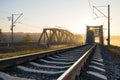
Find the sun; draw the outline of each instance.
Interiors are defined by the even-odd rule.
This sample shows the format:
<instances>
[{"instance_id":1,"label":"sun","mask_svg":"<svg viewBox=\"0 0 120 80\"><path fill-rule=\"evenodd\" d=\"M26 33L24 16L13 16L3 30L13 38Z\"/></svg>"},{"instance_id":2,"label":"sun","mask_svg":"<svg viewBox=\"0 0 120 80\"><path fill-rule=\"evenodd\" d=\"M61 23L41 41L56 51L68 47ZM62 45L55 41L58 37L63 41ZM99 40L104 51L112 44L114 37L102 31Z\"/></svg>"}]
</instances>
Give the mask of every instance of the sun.
<instances>
[{"instance_id":1,"label":"sun","mask_svg":"<svg viewBox=\"0 0 120 80\"><path fill-rule=\"evenodd\" d=\"M81 34L86 34L86 27L89 26L95 26L99 25L98 22L95 21L91 18L86 18L80 21L77 21L77 22L71 25L67 26L67 29L74 33Z\"/></svg>"}]
</instances>

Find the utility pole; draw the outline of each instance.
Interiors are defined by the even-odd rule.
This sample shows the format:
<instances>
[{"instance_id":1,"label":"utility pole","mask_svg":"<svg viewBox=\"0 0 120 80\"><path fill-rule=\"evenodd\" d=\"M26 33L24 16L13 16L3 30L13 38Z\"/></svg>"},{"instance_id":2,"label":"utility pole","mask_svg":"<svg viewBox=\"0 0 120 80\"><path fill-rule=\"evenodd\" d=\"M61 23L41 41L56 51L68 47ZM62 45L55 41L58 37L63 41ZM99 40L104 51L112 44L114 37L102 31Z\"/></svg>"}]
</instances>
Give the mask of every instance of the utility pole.
<instances>
[{"instance_id":1,"label":"utility pole","mask_svg":"<svg viewBox=\"0 0 120 80\"><path fill-rule=\"evenodd\" d=\"M15 42L14 41L14 36L13 29L15 26L15 24L19 18L24 14L22 13L20 14L12 14L12 15L11 19L12 17L11 22L11 29L10 27L11 33L11 43ZM15 19L14 21L14 17L16 15L20 15Z\"/></svg>"},{"instance_id":2,"label":"utility pole","mask_svg":"<svg viewBox=\"0 0 120 80\"><path fill-rule=\"evenodd\" d=\"M108 22L108 32L107 45L110 46L110 5L108 3L108 6L93 6L93 11L94 13L97 17L98 18L100 17L95 13L94 8L96 10L105 17L107 18ZM96 7L107 7L108 9L108 16L107 16L101 11Z\"/></svg>"},{"instance_id":3,"label":"utility pole","mask_svg":"<svg viewBox=\"0 0 120 80\"><path fill-rule=\"evenodd\" d=\"M11 43L13 43L13 31L14 23L13 22L14 14L12 14L12 18L11 22L12 20L11 31Z\"/></svg>"},{"instance_id":4,"label":"utility pole","mask_svg":"<svg viewBox=\"0 0 120 80\"><path fill-rule=\"evenodd\" d=\"M108 46L110 46L110 5L108 5Z\"/></svg>"}]
</instances>

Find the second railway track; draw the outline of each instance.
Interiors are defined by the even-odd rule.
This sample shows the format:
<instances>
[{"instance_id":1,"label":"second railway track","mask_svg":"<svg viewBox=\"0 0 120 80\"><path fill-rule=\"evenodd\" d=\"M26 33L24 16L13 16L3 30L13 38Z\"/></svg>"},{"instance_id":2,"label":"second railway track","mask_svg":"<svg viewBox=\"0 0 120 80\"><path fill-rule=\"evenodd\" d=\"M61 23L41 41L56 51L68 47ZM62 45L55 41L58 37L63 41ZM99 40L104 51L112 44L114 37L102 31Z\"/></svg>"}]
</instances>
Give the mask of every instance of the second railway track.
<instances>
[{"instance_id":1,"label":"second railway track","mask_svg":"<svg viewBox=\"0 0 120 80\"><path fill-rule=\"evenodd\" d=\"M45 52L49 54L44 54L44 53L40 55L38 53L33 55L24 56L20 57L15 57L11 59L4 59L0 60L0 66L1 64L0 68L1 72L0 70L0 80L57 80L58 78L60 79L62 78L59 78L62 74L66 72L68 69L72 67L72 65L77 62L79 58L85 54L92 46L93 49L93 45L87 45L79 47L63 50L61 51L59 50L60 51ZM50 56L49 53L52 53Z\"/></svg>"}]
</instances>

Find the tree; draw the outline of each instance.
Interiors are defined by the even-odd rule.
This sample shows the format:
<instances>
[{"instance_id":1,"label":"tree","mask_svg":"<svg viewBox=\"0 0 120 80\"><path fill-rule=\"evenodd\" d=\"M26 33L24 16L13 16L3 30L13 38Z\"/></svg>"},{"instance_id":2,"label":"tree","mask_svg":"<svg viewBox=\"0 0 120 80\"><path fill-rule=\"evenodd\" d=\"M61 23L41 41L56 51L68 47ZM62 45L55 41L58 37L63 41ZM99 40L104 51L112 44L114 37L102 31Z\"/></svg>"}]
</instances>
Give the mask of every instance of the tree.
<instances>
[{"instance_id":1,"label":"tree","mask_svg":"<svg viewBox=\"0 0 120 80\"><path fill-rule=\"evenodd\" d=\"M22 41L27 42L32 42L33 41L32 37L28 34L24 37L24 40Z\"/></svg>"},{"instance_id":2,"label":"tree","mask_svg":"<svg viewBox=\"0 0 120 80\"><path fill-rule=\"evenodd\" d=\"M6 40L5 36L2 32L0 28L0 42L5 42Z\"/></svg>"}]
</instances>

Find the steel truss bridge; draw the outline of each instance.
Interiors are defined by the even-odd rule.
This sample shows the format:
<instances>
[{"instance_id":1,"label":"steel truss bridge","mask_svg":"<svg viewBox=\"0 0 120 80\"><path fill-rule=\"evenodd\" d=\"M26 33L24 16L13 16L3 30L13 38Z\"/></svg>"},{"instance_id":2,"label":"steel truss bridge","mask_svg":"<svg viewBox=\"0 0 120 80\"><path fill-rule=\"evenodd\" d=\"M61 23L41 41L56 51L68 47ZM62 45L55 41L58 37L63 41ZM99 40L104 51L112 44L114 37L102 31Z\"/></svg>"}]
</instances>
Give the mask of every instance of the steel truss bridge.
<instances>
[{"instance_id":1,"label":"steel truss bridge","mask_svg":"<svg viewBox=\"0 0 120 80\"><path fill-rule=\"evenodd\" d=\"M40 37L38 41L39 44L71 44L81 42L78 40L82 38L75 35L69 31L64 29L54 28L44 28L42 33L41 33Z\"/></svg>"},{"instance_id":2,"label":"steel truss bridge","mask_svg":"<svg viewBox=\"0 0 120 80\"><path fill-rule=\"evenodd\" d=\"M99 39L99 44L104 44L104 40L103 31L103 25L99 25L101 26L87 26L86 40L86 43L95 43L95 37L98 37Z\"/></svg>"}]
</instances>

